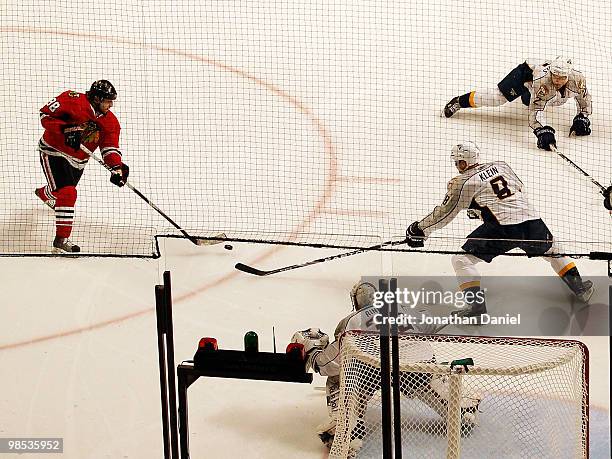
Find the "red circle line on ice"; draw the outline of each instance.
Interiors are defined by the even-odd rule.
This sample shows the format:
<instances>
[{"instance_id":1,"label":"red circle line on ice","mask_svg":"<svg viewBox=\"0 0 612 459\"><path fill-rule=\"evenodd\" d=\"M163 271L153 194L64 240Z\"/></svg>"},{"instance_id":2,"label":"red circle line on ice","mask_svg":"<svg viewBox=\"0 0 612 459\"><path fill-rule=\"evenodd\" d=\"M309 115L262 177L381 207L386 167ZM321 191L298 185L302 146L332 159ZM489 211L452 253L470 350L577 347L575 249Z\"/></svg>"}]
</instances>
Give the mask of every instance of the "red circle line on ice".
<instances>
[{"instance_id":1,"label":"red circle line on ice","mask_svg":"<svg viewBox=\"0 0 612 459\"><path fill-rule=\"evenodd\" d=\"M268 90L286 102L309 119L324 142L324 149L328 164L324 187L319 198L313 208L299 224L290 233L289 240L293 239L312 223L317 216L324 212L330 201L336 185L340 180L338 173L338 163L335 147L329 130L310 108L305 105L298 99L287 92L271 83L250 74L243 70L203 56L168 47L141 43L133 40L87 33L63 31L47 28L11 27L0 27L0 32L5 33L43 34L66 37L73 37L77 39L87 39L131 47L137 47L174 55L210 65L227 72L245 79ZM81 327L61 331L12 343L0 345L0 351L11 349L70 336L116 324L154 312L154 306L141 310ZM231 268L230 272L188 292L178 295L174 299L175 304L187 300L207 290L220 285L239 275L245 275ZM248 262L256 265L284 247L276 246L263 252L258 256Z\"/></svg>"}]
</instances>

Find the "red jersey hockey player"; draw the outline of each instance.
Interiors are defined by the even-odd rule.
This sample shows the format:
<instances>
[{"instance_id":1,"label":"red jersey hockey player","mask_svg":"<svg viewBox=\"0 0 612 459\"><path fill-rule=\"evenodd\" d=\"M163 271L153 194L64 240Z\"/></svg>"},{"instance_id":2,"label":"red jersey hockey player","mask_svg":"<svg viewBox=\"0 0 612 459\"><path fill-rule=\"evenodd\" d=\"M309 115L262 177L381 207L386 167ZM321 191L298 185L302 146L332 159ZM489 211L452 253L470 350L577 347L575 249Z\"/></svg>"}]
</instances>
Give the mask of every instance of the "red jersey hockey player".
<instances>
[{"instance_id":1,"label":"red jersey hockey player","mask_svg":"<svg viewBox=\"0 0 612 459\"><path fill-rule=\"evenodd\" d=\"M80 149L81 144L92 151L99 147L104 161L111 169L111 182L120 187L125 184L129 174L129 167L123 163L119 146L120 125L116 117L110 110L118 93L108 80L100 80L94 82L85 94L73 91L66 91L54 98L40 109L40 118L45 131L39 142L40 161L48 184L35 190L37 197L54 210L56 218L56 234L53 244L53 252L58 253L72 253L80 251L80 247L69 240L72 229L77 192L76 187L90 156Z\"/></svg>"}]
</instances>

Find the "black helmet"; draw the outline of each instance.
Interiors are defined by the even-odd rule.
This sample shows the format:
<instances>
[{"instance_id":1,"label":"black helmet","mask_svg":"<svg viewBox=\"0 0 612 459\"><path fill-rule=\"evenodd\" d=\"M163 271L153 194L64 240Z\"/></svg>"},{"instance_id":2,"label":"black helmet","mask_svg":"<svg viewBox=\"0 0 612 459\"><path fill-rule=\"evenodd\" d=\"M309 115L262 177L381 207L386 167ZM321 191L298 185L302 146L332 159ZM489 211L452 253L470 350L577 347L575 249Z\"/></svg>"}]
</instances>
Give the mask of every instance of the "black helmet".
<instances>
[{"instance_id":1,"label":"black helmet","mask_svg":"<svg viewBox=\"0 0 612 459\"><path fill-rule=\"evenodd\" d=\"M113 85L107 80L98 80L92 84L90 89L87 94L89 98L97 97L101 99L115 100L117 96L117 93Z\"/></svg>"}]
</instances>

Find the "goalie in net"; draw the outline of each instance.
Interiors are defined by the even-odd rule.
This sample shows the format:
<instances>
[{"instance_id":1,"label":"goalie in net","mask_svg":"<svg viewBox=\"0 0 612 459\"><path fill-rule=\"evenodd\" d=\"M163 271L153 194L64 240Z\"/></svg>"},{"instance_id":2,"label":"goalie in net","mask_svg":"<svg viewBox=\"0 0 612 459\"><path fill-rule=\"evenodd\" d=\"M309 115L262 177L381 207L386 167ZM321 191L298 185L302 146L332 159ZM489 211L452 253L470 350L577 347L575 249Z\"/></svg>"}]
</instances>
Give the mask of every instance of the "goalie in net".
<instances>
[{"instance_id":1,"label":"goalie in net","mask_svg":"<svg viewBox=\"0 0 612 459\"><path fill-rule=\"evenodd\" d=\"M350 330L378 331L379 322L375 316L380 315L380 308L374 305L375 286L369 283L360 281L354 285L350 294L353 307L353 312L341 320L335 329L333 342L329 344L329 336L316 327L296 332L292 338L292 342L303 344L307 357L307 370L311 368L323 376L327 376L326 387L326 395L329 418L317 428L317 435L328 448L332 447L338 421L339 397L340 397L341 343L340 339L344 333ZM440 415L442 421L446 418L448 403L448 384L445 376L414 372L402 372L400 378L400 392L404 397L416 398L427 405ZM351 433L350 457L357 453L368 430L364 418L369 402L380 388L380 368L368 365L367 371L362 372L368 375L368 383L362 385L356 409L357 419ZM462 431L466 433L475 427L480 399L477 394L469 394L461 399ZM416 342L404 350L403 359L408 358L415 363L435 363L435 356L432 346L423 342ZM399 326L399 333L435 334L447 325L416 324ZM398 308L398 316L419 316L428 312L424 309L416 309L400 304Z\"/></svg>"}]
</instances>

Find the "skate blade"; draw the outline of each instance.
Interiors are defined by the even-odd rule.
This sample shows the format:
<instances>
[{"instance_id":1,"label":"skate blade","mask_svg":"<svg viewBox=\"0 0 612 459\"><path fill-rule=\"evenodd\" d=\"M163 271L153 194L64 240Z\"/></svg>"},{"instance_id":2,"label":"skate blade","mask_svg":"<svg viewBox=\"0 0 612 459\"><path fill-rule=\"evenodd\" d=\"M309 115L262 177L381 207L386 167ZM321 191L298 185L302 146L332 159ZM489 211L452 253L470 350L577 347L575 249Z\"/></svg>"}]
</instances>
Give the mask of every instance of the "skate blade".
<instances>
[{"instance_id":1,"label":"skate blade","mask_svg":"<svg viewBox=\"0 0 612 459\"><path fill-rule=\"evenodd\" d=\"M64 250L60 248L56 248L54 247L51 252L53 254L58 255L62 255L63 257L70 258L76 258L78 257L80 252L69 252Z\"/></svg>"},{"instance_id":2,"label":"skate blade","mask_svg":"<svg viewBox=\"0 0 612 459\"><path fill-rule=\"evenodd\" d=\"M595 287L593 286L587 291L577 296L578 299L582 302L586 304L588 304L595 291Z\"/></svg>"}]
</instances>

